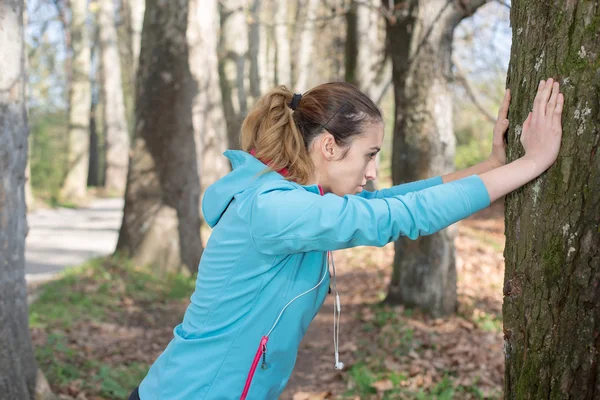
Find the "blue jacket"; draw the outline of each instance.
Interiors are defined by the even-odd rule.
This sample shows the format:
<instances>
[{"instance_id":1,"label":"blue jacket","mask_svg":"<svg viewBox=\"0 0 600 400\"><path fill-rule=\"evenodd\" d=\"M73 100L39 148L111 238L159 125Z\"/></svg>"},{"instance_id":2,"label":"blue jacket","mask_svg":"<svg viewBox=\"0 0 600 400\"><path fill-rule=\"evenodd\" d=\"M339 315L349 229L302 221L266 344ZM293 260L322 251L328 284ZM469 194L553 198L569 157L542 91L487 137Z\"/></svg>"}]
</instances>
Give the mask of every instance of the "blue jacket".
<instances>
[{"instance_id":1,"label":"blue jacket","mask_svg":"<svg viewBox=\"0 0 600 400\"><path fill-rule=\"evenodd\" d=\"M207 189L202 204L203 217L213 229L199 266L196 286L182 323L174 328L174 338L152 366L139 388L140 400L239 399L260 346L261 338L269 333L264 370L262 356L251 383L247 399L276 399L283 390L293 370L299 345L309 325L319 310L328 292L330 278L326 259L327 251L359 246L383 246L403 236L413 239L436 232L488 206L491 201L482 180L476 175L445 184L437 177L377 191L339 197L333 194L320 195L317 185L303 186L286 180L275 171L264 173L266 166L247 152L227 150L226 155L232 163L232 171Z\"/></svg>"}]
</instances>

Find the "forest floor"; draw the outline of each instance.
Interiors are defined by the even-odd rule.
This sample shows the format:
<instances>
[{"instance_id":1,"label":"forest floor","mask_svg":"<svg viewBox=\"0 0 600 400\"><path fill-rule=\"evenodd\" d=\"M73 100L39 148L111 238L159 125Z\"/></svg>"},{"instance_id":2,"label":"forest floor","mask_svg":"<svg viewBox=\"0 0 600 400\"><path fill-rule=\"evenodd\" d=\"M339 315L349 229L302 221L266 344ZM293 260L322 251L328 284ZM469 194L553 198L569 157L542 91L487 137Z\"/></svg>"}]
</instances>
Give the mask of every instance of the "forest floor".
<instances>
[{"instance_id":1,"label":"forest floor","mask_svg":"<svg viewBox=\"0 0 600 400\"><path fill-rule=\"evenodd\" d=\"M458 232L456 243L459 309L457 315L441 318L431 318L415 310L381 305L390 280L393 255L393 244L382 248L358 248L335 252L341 307L340 356L346 367L342 372L334 370L332 296L328 296L325 304L308 331L302 343L293 375L281 399L287 400L330 399L444 399L501 398L504 362L501 315L503 274L504 224L502 203L497 204L457 224ZM193 278L180 274L161 276L117 258L93 259L82 266L66 270L57 278L40 286L37 300L30 306L30 327L38 361L53 390L65 399L123 399L141 380L150 364L171 340L173 327L179 323L194 287Z\"/></svg>"}]
</instances>

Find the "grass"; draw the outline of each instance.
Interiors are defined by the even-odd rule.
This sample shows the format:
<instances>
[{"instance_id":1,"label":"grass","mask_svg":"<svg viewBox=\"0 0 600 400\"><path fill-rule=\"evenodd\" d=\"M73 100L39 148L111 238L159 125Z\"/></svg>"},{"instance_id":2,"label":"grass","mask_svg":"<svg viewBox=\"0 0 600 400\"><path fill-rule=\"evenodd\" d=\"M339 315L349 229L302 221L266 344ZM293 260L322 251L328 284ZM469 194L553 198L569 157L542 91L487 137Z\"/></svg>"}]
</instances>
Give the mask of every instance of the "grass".
<instances>
[{"instance_id":1,"label":"grass","mask_svg":"<svg viewBox=\"0 0 600 400\"><path fill-rule=\"evenodd\" d=\"M33 335L39 337L35 350L38 363L55 392L74 394L84 391L87 396L93 395L108 399L125 399L134 387L138 385L147 372L149 365L141 362L116 360L112 362L113 352L102 347L104 356L96 355L94 346L107 346L96 342L94 335L86 336L82 331L95 324L109 323L118 326L127 326L133 308L140 315L144 316L149 310L176 303L184 305L195 288L195 278L187 275L161 272L151 268L135 266L128 259L116 257L94 259L78 267L65 270L58 278L39 287L39 296L30 307L29 322ZM117 332L114 339L120 339Z\"/></svg>"},{"instance_id":2,"label":"grass","mask_svg":"<svg viewBox=\"0 0 600 400\"><path fill-rule=\"evenodd\" d=\"M46 329L68 329L76 322L86 321L105 322L109 318L114 319L114 313L122 312L122 304L124 300L137 303L163 303L170 300L188 298L193 291L195 282L193 278L182 274L163 274L146 267L133 266L126 258L117 257L106 259L100 258L91 260L81 266L65 270L59 278L43 286L37 300L30 306L29 321L31 328Z\"/></svg>"},{"instance_id":3,"label":"grass","mask_svg":"<svg viewBox=\"0 0 600 400\"><path fill-rule=\"evenodd\" d=\"M348 373L349 379L349 388L343 395L344 398L354 398L357 396L362 399L382 399L386 400L399 399L424 400L448 400L468 397L478 399L484 399L484 394L475 384L468 386L457 384L451 374L446 373L441 381L428 390L412 391L404 387L404 383L408 381L408 376L401 372L394 372L382 370L376 370L364 363L363 361L352 366ZM383 382L385 381L390 382L392 387L388 386L383 390L378 388L378 382Z\"/></svg>"}]
</instances>

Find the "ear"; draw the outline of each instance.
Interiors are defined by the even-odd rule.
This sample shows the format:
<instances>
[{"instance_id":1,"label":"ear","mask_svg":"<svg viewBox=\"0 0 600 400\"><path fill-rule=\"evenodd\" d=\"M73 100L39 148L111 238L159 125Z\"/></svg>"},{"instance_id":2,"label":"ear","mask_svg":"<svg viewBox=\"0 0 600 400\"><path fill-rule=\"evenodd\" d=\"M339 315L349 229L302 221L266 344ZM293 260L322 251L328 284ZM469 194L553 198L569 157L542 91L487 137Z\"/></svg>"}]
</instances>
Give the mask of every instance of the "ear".
<instances>
[{"instance_id":1,"label":"ear","mask_svg":"<svg viewBox=\"0 0 600 400\"><path fill-rule=\"evenodd\" d=\"M333 136L328 131L324 131L320 140L320 150L326 160L330 161L335 158L338 147Z\"/></svg>"}]
</instances>

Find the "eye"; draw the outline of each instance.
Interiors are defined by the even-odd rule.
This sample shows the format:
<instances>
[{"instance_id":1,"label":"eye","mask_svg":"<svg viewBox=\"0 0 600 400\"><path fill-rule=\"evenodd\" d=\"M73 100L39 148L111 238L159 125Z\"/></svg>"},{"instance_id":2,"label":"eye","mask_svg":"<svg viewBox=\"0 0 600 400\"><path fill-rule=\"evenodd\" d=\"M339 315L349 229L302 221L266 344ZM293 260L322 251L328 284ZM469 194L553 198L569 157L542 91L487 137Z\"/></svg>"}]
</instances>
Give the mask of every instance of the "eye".
<instances>
[{"instance_id":1,"label":"eye","mask_svg":"<svg viewBox=\"0 0 600 400\"><path fill-rule=\"evenodd\" d=\"M374 159L377 154L377 152L373 152L373 153L368 154L369 159Z\"/></svg>"}]
</instances>

